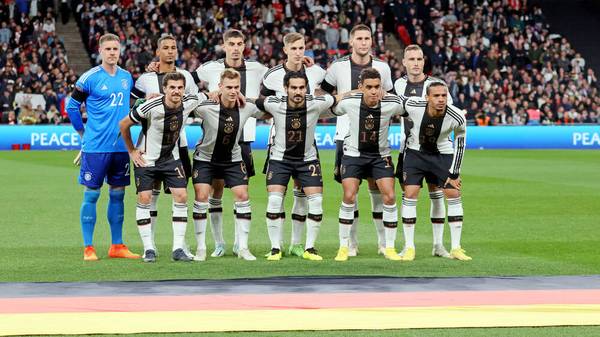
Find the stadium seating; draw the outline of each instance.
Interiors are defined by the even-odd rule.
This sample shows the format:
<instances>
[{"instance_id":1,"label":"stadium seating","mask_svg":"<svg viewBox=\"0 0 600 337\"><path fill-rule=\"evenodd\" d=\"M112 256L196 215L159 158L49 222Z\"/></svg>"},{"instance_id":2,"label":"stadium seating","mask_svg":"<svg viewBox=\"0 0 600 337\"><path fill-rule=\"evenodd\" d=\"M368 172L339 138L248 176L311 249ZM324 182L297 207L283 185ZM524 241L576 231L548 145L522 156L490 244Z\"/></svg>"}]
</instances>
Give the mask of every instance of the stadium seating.
<instances>
[{"instance_id":1,"label":"stadium seating","mask_svg":"<svg viewBox=\"0 0 600 337\"><path fill-rule=\"evenodd\" d=\"M25 1L3 1L0 8L0 122L7 124L61 123L68 120L64 111L65 101L69 91L69 85L75 83L78 75L69 68L67 56L62 42L55 32L56 15L52 7L54 1L39 1L35 2Z\"/></svg>"},{"instance_id":2,"label":"stadium seating","mask_svg":"<svg viewBox=\"0 0 600 337\"><path fill-rule=\"evenodd\" d=\"M353 24L360 22L370 25L374 32L374 50L377 56L389 61L394 79L402 75L401 55L395 55L384 46L387 33L393 32L403 44L418 43L423 47L427 61L426 71L447 81L456 105L467 110L467 116L473 125L498 125L599 123L600 102L597 80L593 70L585 67L585 61L564 38L551 32L539 6L523 7L519 1L455 1L452 5L448 2L414 1L315 1L301 2L239 1L223 2L221 7L211 2L195 2L191 7L182 2L162 2L161 6L149 2L123 1L118 2L92 1L80 2L73 8L83 41L93 63L99 63L97 40L104 32L114 32L123 40L122 65L137 78L152 59L156 40L163 32L178 36L180 54L179 67L194 71L201 63L224 56L220 48L221 33L228 28L240 28L248 37L246 57L272 66L282 61L283 35L294 30L307 35L307 53L325 68L336 58L348 52L348 33ZM42 29L41 18L36 27L33 17L25 26L20 41L10 43L13 64L24 47L30 50L50 49L52 62L40 65L47 78L30 86L30 77L20 64L16 74L4 75L8 60L2 59L2 90L8 89L13 100L16 92L25 91L55 93L59 103L64 100L66 89L75 79L65 62L66 57L59 41L49 32L51 47L47 48L34 31ZM18 26L13 19L8 27L14 37ZM8 13L9 5L2 5L3 13ZM55 20L53 12L49 11L50 19ZM0 45L4 32L0 28ZM17 83L8 87L10 80Z\"/></svg>"}]
</instances>

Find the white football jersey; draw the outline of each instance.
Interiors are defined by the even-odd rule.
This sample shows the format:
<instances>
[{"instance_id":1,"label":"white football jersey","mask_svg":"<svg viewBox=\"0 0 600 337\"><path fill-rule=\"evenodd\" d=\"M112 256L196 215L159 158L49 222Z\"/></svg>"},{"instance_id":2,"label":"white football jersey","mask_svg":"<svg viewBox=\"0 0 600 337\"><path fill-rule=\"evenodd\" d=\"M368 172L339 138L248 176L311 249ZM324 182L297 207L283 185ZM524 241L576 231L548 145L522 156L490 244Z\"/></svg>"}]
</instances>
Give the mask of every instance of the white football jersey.
<instances>
[{"instance_id":1,"label":"white football jersey","mask_svg":"<svg viewBox=\"0 0 600 337\"><path fill-rule=\"evenodd\" d=\"M322 89L330 93L336 90L338 94L344 93L358 88L359 78L361 71L366 68L372 67L379 71L382 81L382 88L387 92L391 91L393 87L391 76L391 71L388 63L372 57L370 62L364 65L355 64L351 59L351 54L333 62L327 71L325 79L321 85ZM336 129L335 140L343 140L348 133L349 122L347 116L339 116L336 121Z\"/></svg>"},{"instance_id":2,"label":"white football jersey","mask_svg":"<svg viewBox=\"0 0 600 337\"><path fill-rule=\"evenodd\" d=\"M226 68L230 68L239 72L241 76L241 86L240 90L243 95L250 98L258 98L260 94L261 83L265 73L269 69L257 61L248 60L244 60L241 67L233 67L229 66L225 63L225 59L220 59L215 61L210 61L203 64L195 71L195 75L199 80L207 82L209 91L215 91L219 89L220 77L222 73ZM243 128L243 142L251 142L255 140L256 128L256 118L249 118Z\"/></svg>"}]
</instances>

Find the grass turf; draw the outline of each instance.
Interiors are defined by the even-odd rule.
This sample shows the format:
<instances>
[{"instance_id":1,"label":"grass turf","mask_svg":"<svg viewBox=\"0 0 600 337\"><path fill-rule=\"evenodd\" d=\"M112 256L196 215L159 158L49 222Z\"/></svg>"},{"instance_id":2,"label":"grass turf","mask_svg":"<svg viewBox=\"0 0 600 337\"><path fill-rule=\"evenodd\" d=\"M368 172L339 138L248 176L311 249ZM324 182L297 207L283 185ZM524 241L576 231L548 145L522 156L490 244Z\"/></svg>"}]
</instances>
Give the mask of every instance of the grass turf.
<instances>
[{"instance_id":1,"label":"grass turf","mask_svg":"<svg viewBox=\"0 0 600 337\"><path fill-rule=\"evenodd\" d=\"M76 152L0 152L0 179L3 183L0 202L2 206L0 246L0 281L78 281L247 278L275 276L333 275L446 276L543 275L600 274L599 249L595 237L599 217L600 183L598 176L600 158L597 151L487 151L467 151L463 167L465 223L463 229L463 246L474 259L467 263L430 257L431 227L429 220L429 202L425 190L420 197L416 235L417 259L411 263L390 262L376 255L376 236L370 217L370 205L366 185L362 185L359 204L361 213L360 240L360 256L342 264L333 261L338 245L337 218L342 188L332 180L333 151L321 151L324 180L324 219L316 245L325 261L311 262L289 256L276 263L267 262L262 256L270 248L265 224L266 194L263 175L259 174L251 180L250 190L253 212L250 248L259 259L253 263L239 260L231 255L221 258L209 258L206 262L185 264L171 262L169 256L171 241L171 198L164 195L160 197L157 239L160 256L157 263L148 265L139 261L106 259L110 234L105 215L107 194L104 187L98 209L95 242L101 260L94 263L83 263L79 217L82 189L76 182L79 169L70 164ZM141 253L141 244L135 224L135 194L131 187L126 194L124 239L133 251ZM226 190L223 204L224 210L225 236L230 248L233 236L231 194ZM287 193L286 239L289 244L291 193ZM262 167L265 151L254 151L258 172ZM194 248L193 227L190 217L187 240ZM402 230L399 226L397 248L402 246ZM208 250L213 249L211 234L207 233ZM446 228L445 239L448 247L449 232Z\"/></svg>"}]
</instances>

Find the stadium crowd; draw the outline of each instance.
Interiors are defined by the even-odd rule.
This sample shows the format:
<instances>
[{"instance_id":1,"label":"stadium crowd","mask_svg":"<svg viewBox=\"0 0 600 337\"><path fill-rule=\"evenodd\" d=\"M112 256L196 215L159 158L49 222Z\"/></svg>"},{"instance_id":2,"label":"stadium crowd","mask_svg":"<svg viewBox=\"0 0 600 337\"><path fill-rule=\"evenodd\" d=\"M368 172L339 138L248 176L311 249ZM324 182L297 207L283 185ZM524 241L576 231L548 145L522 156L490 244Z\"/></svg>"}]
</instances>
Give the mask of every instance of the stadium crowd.
<instances>
[{"instance_id":1,"label":"stadium crowd","mask_svg":"<svg viewBox=\"0 0 600 337\"><path fill-rule=\"evenodd\" d=\"M479 125L599 123L600 103L597 77L566 39L551 33L540 8L521 1L375 1L337 1L333 0L287 1L179 1L149 2L122 0L72 2L75 18L79 24L83 41L94 64L100 62L97 50L99 36L106 32L114 32L121 38L123 66L137 78L154 56L155 44L160 34L169 33L178 37L179 67L192 71L204 62L222 57L221 34L228 28L238 28L249 36L245 53L247 58L259 61L270 67L280 63L285 57L283 50L283 35L289 32L301 32L307 36L307 55L326 68L335 58L348 53L349 31L354 24L364 22L372 28L375 55L389 62L394 79L402 75L401 55L396 55L385 48L386 32L395 32L403 44L417 43L422 46L427 59L426 71L447 81L456 105L467 110L468 120ZM77 77L67 65L67 57L61 42L54 34L55 16L48 1L37 1L35 8L26 1L8 1L0 7L2 23L0 30L0 47L4 50L0 59L3 123L10 119L14 124L21 114L18 110L11 113L15 94L19 92L41 93L46 99L46 106L33 113L36 122L64 122L63 108L68 89Z\"/></svg>"},{"instance_id":2,"label":"stadium crowd","mask_svg":"<svg viewBox=\"0 0 600 337\"><path fill-rule=\"evenodd\" d=\"M55 33L56 17L54 10L54 1L3 1L0 7L0 122L6 124L22 124L51 123L56 124L68 122L64 108L70 85L76 82L77 75L68 65L68 59L63 43Z\"/></svg>"},{"instance_id":3,"label":"stadium crowd","mask_svg":"<svg viewBox=\"0 0 600 337\"><path fill-rule=\"evenodd\" d=\"M454 5L439 6L428 8L430 1L424 1L422 6L406 4L391 7L399 21L397 28L398 35L404 44L415 43L421 45L429 62L427 71L446 80L456 105L467 110L467 117L480 125L499 125L597 123L600 115L600 102L597 79L592 69L585 67L585 60L574 50L566 39L550 32L541 8L537 6L524 6L522 1L456 1Z\"/></svg>"}]
</instances>

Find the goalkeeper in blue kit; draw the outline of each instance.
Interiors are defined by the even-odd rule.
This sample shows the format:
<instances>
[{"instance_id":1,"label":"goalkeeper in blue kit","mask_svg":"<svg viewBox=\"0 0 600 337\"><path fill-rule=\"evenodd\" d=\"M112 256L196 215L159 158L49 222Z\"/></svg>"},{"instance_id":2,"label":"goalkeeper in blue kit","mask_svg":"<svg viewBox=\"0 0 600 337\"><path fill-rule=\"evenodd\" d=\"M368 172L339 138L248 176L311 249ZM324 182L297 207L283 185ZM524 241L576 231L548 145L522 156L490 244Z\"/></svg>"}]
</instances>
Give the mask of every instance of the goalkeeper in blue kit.
<instances>
[{"instance_id":1,"label":"goalkeeper in blue kit","mask_svg":"<svg viewBox=\"0 0 600 337\"><path fill-rule=\"evenodd\" d=\"M104 34L99 41L99 50L102 60L102 64L89 70L79 78L67 106L67 112L74 127L82 138L81 163L79 183L84 186L84 194L80 212L80 220L84 243L84 260L89 261L98 260L93 244L93 236L96 219L96 206L104 180L109 186L109 200L107 212L107 218L110 226L112 243L108 253L110 258L140 258L138 254L134 254L123 244L122 232L124 213L124 199L125 187L130 184L129 156L123 141L119 135L119 121L128 114L130 93L133 86L131 74L117 65L120 53L120 40L115 34ZM87 113L87 123L83 125L80 108L84 102Z\"/></svg>"}]
</instances>

